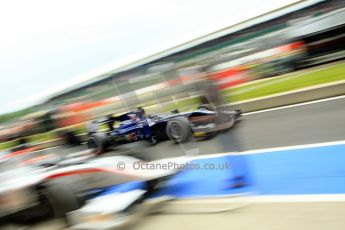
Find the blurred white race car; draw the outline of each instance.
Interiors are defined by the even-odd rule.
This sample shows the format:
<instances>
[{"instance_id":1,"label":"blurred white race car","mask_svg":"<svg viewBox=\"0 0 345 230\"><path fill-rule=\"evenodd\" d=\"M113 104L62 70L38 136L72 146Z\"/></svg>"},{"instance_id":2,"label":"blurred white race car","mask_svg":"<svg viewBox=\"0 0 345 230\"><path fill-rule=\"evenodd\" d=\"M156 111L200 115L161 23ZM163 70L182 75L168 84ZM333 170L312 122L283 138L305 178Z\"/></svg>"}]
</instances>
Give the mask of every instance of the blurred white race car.
<instances>
[{"instance_id":1,"label":"blurred white race car","mask_svg":"<svg viewBox=\"0 0 345 230\"><path fill-rule=\"evenodd\" d=\"M27 221L38 217L50 215L57 217L63 217L74 225L78 225L78 211L66 218L67 213L77 210L98 210L94 207L104 207L104 199L107 203L108 211L116 212L119 211L124 212L134 206L148 198L155 192L163 187L166 181L173 175L179 171L179 167L164 167L164 169L141 167L148 163L133 157L125 156L114 156L95 159L89 159L84 162L79 161L78 164L69 166L62 166L47 170L46 168L31 165L19 166L11 165L8 161L0 163L0 215L5 223L12 222ZM141 188L137 189L115 195L111 194L111 201L109 204L109 196L105 198L97 196L110 187L121 184L129 183L131 182L141 182ZM165 163L159 160L159 162L149 162L154 165ZM181 163L184 159L180 160Z\"/></svg>"}]
</instances>

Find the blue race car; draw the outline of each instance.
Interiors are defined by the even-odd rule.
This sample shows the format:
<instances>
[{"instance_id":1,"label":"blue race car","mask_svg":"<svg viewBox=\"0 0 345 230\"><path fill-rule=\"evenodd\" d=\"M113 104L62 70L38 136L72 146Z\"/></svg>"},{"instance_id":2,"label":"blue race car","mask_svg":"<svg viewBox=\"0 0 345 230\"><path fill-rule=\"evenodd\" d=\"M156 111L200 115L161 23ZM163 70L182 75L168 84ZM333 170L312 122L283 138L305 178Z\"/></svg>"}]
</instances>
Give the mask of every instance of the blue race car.
<instances>
[{"instance_id":1,"label":"blue race car","mask_svg":"<svg viewBox=\"0 0 345 230\"><path fill-rule=\"evenodd\" d=\"M160 116L156 115L152 116L146 115L144 110L140 108L116 117L110 116L106 119L100 122L108 125L109 130L106 132L96 132L98 131L89 132L88 143L88 147L93 150L95 154L100 154L106 151L108 147L144 140L153 145L160 141L169 139L176 143L181 143L189 141L192 136L199 137L211 136L216 133L223 130L230 129L241 116L241 110L230 111L221 109L215 109L209 105L201 105L196 110L188 112L179 112L178 110L174 110L171 114L164 116ZM114 128L114 122L119 122L118 128Z\"/></svg>"}]
</instances>

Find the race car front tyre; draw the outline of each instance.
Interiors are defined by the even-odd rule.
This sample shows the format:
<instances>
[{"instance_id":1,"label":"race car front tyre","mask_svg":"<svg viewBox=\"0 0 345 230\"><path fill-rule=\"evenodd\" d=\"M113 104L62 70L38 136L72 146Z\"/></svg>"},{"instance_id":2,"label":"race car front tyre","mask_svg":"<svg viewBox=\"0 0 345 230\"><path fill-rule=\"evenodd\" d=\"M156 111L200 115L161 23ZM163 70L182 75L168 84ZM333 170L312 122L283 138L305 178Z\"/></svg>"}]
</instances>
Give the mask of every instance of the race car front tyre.
<instances>
[{"instance_id":1,"label":"race car front tyre","mask_svg":"<svg viewBox=\"0 0 345 230\"><path fill-rule=\"evenodd\" d=\"M104 133L94 133L89 136L87 144L89 149L91 149L92 150L94 154L99 155L103 153L107 150L108 144L108 136Z\"/></svg>"},{"instance_id":2,"label":"race car front tyre","mask_svg":"<svg viewBox=\"0 0 345 230\"><path fill-rule=\"evenodd\" d=\"M175 117L168 121L166 129L167 134L169 138L170 139L175 143L183 143L189 141L192 135L189 122L188 122L187 118L183 117Z\"/></svg>"}]
</instances>

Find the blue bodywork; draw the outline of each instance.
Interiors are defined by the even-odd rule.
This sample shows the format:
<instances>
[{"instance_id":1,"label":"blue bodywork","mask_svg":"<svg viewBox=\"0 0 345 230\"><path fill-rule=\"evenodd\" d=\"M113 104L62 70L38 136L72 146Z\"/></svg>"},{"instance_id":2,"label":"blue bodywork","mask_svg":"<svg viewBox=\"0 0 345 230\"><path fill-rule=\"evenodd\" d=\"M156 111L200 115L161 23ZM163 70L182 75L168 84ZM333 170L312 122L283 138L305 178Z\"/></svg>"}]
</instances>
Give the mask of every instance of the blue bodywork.
<instances>
[{"instance_id":1,"label":"blue bodywork","mask_svg":"<svg viewBox=\"0 0 345 230\"><path fill-rule=\"evenodd\" d=\"M141 140L146 140L151 141L152 137L152 131L150 126L149 125L149 121L146 117L142 115L138 116L137 114L133 113L128 113L116 118L120 121L120 125L113 131L109 133L112 140L116 143L124 143L133 142Z\"/></svg>"},{"instance_id":2,"label":"blue bodywork","mask_svg":"<svg viewBox=\"0 0 345 230\"><path fill-rule=\"evenodd\" d=\"M178 117L183 117L187 118L191 129L194 132L198 132L201 128L204 133L213 132L212 128L208 128L207 125L216 122L215 117L222 117L221 121L231 121L232 118L238 119L241 115L241 111L219 112L202 109L198 109L188 112L180 112L174 113L164 116L147 116L140 110L136 110L113 118L121 124L116 129L109 131L109 135L111 144L117 144L128 143L142 140L146 140L153 144L157 143L159 141L168 139L166 128L169 120ZM203 121L194 122L194 118L204 118Z\"/></svg>"}]
</instances>

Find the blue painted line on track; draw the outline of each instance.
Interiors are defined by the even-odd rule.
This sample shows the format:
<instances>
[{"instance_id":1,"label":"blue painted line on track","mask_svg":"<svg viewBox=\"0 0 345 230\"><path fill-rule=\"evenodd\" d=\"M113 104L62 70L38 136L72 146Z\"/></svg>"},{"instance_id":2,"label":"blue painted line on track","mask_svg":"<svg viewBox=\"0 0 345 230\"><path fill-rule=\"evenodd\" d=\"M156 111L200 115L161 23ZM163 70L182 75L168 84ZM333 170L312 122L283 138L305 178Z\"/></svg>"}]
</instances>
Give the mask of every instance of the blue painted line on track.
<instances>
[{"instance_id":1,"label":"blue painted line on track","mask_svg":"<svg viewBox=\"0 0 345 230\"><path fill-rule=\"evenodd\" d=\"M245 192L256 192L262 195L324 194L340 194L345 193L345 145L328 146L278 151L264 153L234 156L227 156L196 160L192 161L193 165L198 165L203 166L212 164L220 169L187 169L174 176L169 182L167 187L160 191L159 195L172 195L183 198L190 197L215 196L223 196ZM245 175L247 186L240 188L232 188L234 173L237 175ZM126 185L116 186L106 192L108 193L120 190L128 192L128 188L139 188L143 184L135 182ZM231 164L236 170L230 170L225 167L221 168L221 165Z\"/></svg>"},{"instance_id":2,"label":"blue painted line on track","mask_svg":"<svg viewBox=\"0 0 345 230\"><path fill-rule=\"evenodd\" d=\"M262 194L338 194L345 193L345 145L336 145L332 146L315 147L303 149L289 150L260 154L248 155L249 163L252 170L255 176L255 190Z\"/></svg>"}]
</instances>

